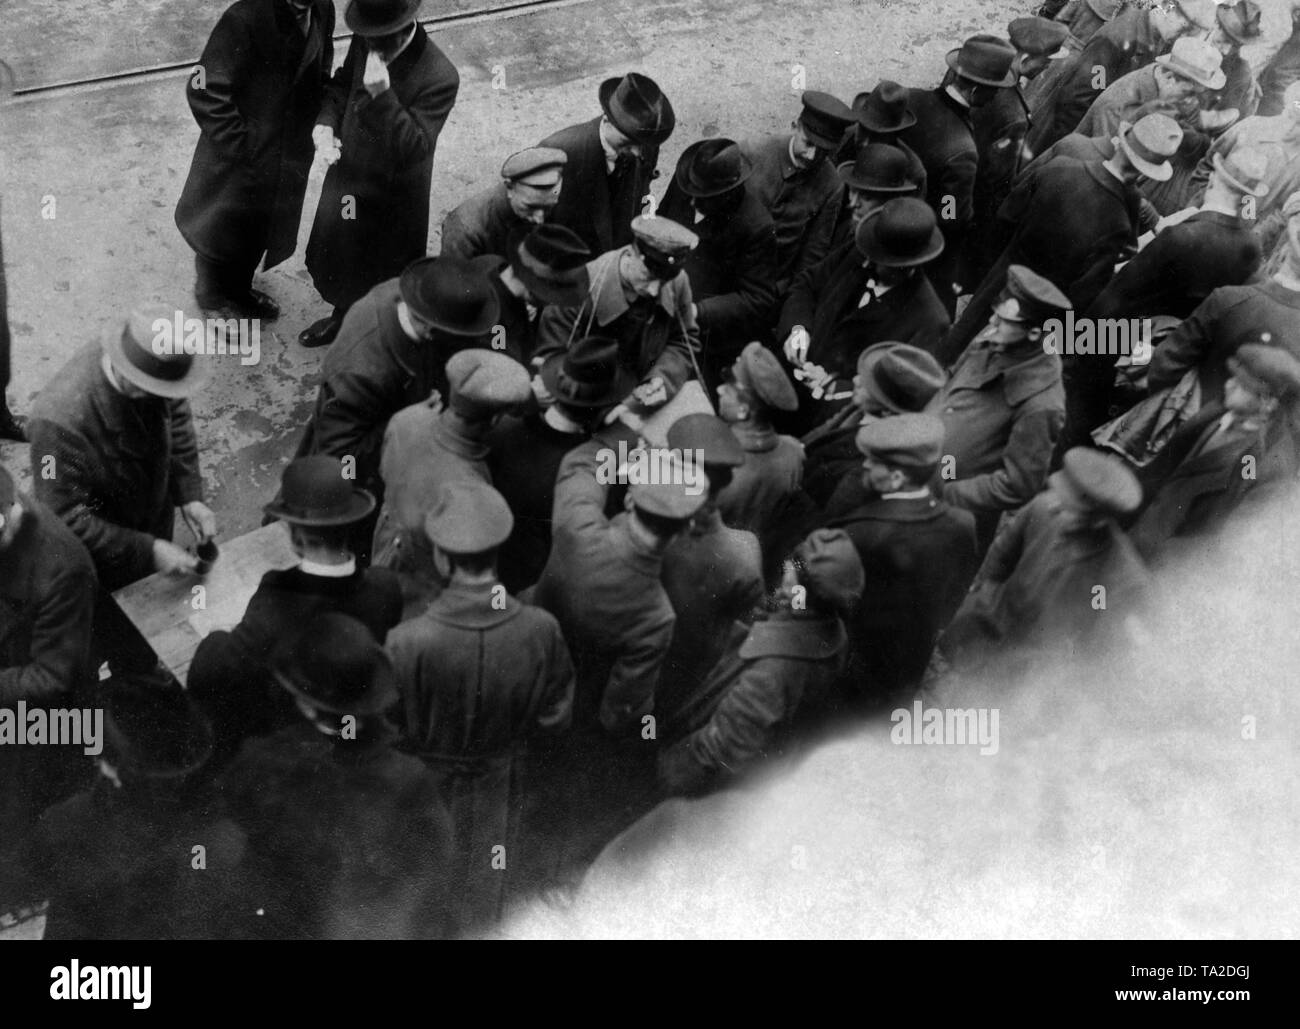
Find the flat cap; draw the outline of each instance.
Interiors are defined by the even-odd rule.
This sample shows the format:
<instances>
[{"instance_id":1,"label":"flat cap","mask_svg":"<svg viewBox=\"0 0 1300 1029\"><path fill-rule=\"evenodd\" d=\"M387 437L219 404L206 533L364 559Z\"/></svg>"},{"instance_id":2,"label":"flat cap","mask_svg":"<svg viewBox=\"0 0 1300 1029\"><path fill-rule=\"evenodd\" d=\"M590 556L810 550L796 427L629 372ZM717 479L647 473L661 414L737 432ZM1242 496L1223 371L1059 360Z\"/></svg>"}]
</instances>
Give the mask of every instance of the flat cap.
<instances>
[{"instance_id":1,"label":"flat cap","mask_svg":"<svg viewBox=\"0 0 1300 1029\"><path fill-rule=\"evenodd\" d=\"M509 506L499 492L485 482L474 479L443 484L438 490L424 522L426 535L433 544L450 554L477 554L499 547L510 536L514 522Z\"/></svg>"},{"instance_id":2,"label":"flat cap","mask_svg":"<svg viewBox=\"0 0 1300 1029\"><path fill-rule=\"evenodd\" d=\"M1072 303L1066 295L1047 279L1023 265L1012 265L1008 268L1005 287L993 310L1004 320L1034 325L1040 325L1047 320L1072 308Z\"/></svg>"},{"instance_id":3,"label":"flat cap","mask_svg":"<svg viewBox=\"0 0 1300 1029\"><path fill-rule=\"evenodd\" d=\"M802 93L801 100L803 110L799 117L799 122L812 144L824 149L833 149L839 146L845 131L856 119L856 115L848 105L832 95L821 91L809 90Z\"/></svg>"},{"instance_id":4,"label":"flat cap","mask_svg":"<svg viewBox=\"0 0 1300 1029\"><path fill-rule=\"evenodd\" d=\"M863 388L874 407L895 414L922 411L947 380L941 365L931 354L915 346L899 342L883 342L867 348L859 357L857 368Z\"/></svg>"},{"instance_id":5,"label":"flat cap","mask_svg":"<svg viewBox=\"0 0 1300 1029\"><path fill-rule=\"evenodd\" d=\"M739 384L754 393L763 404L774 410L792 412L798 409L798 398L792 383L776 356L760 343L755 341L746 345L734 364L734 374Z\"/></svg>"},{"instance_id":6,"label":"flat cap","mask_svg":"<svg viewBox=\"0 0 1300 1029\"><path fill-rule=\"evenodd\" d=\"M1217 16L1218 3L1214 0L1174 0L1175 5L1189 22L1201 30L1207 32L1215 28L1217 21Z\"/></svg>"},{"instance_id":7,"label":"flat cap","mask_svg":"<svg viewBox=\"0 0 1300 1029\"><path fill-rule=\"evenodd\" d=\"M855 441L860 452L891 466L913 470L928 470L937 465L942 457L945 430L942 421L931 414L907 413L868 422L858 430Z\"/></svg>"},{"instance_id":8,"label":"flat cap","mask_svg":"<svg viewBox=\"0 0 1300 1029\"><path fill-rule=\"evenodd\" d=\"M1088 447L1074 447L1064 455L1061 469L1052 475L1051 480L1075 496L1086 507L1099 512L1118 515L1127 514L1137 509L1142 500L1142 488L1137 478L1124 461L1113 455Z\"/></svg>"},{"instance_id":9,"label":"flat cap","mask_svg":"<svg viewBox=\"0 0 1300 1029\"><path fill-rule=\"evenodd\" d=\"M510 155L502 165L501 172L502 179L546 187L554 185L559 177L553 173L564 168L568 159L566 152L560 149L551 147L535 147L522 150ZM529 180L535 177L538 181L534 183Z\"/></svg>"},{"instance_id":10,"label":"flat cap","mask_svg":"<svg viewBox=\"0 0 1300 1029\"><path fill-rule=\"evenodd\" d=\"M627 494L636 508L660 517L685 521L697 513L706 501L709 487L707 476L703 468L693 462L688 465L679 454L669 450L659 452L654 463L662 474L655 476L659 481L631 483Z\"/></svg>"},{"instance_id":11,"label":"flat cap","mask_svg":"<svg viewBox=\"0 0 1300 1029\"><path fill-rule=\"evenodd\" d=\"M520 363L505 355L489 349L476 347L457 351L446 363L446 373L450 390L449 407L466 418L485 418L509 407L523 403L532 395L528 373Z\"/></svg>"},{"instance_id":12,"label":"flat cap","mask_svg":"<svg viewBox=\"0 0 1300 1029\"><path fill-rule=\"evenodd\" d=\"M799 570L799 581L806 589L814 605L839 611L848 611L858 602L865 585L865 577L859 554L844 530L821 528L813 531L797 546L792 556Z\"/></svg>"},{"instance_id":13,"label":"flat cap","mask_svg":"<svg viewBox=\"0 0 1300 1029\"><path fill-rule=\"evenodd\" d=\"M1285 398L1300 395L1300 363L1287 351L1271 343L1271 335L1266 333L1240 345L1226 363L1230 373L1254 392L1266 392L1278 398Z\"/></svg>"},{"instance_id":14,"label":"flat cap","mask_svg":"<svg viewBox=\"0 0 1300 1029\"><path fill-rule=\"evenodd\" d=\"M676 275L688 254L700 243L697 234L671 219L656 215L652 217L637 215L630 224L638 249L646 259L651 271L669 278Z\"/></svg>"},{"instance_id":15,"label":"flat cap","mask_svg":"<svg viewBox=\"0 0 1300 1029\"><path fill-rule=\"evenodd\" d=\"M668 448L702 453L702 462L707 466L739 467L745 463L746 455L734 433L726 422L712 414L698 413L684 416L670 426L667 433Z\"/></svg>"},{"instance_id":16,"label":"flat cap","mask_svg":"<svg viewBox=\"0 0 1300 1029\"><path fill-rule=\"evenodd\" d=\"M1069 29L1064 23L1043 17L1030 16L1013 19L1008 26L1008 33L1010 41L1017 51L1033 56L1050 55L1056 53L1064 44L1069 35Z\"/></svg>"}]
</instances>

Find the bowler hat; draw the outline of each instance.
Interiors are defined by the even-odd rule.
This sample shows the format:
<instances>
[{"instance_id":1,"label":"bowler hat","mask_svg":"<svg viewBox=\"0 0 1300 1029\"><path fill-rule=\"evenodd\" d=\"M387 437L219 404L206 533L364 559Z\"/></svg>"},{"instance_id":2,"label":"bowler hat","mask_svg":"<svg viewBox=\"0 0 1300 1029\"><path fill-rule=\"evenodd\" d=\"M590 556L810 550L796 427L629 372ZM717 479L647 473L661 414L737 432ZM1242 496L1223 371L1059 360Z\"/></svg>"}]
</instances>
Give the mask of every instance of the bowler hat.
<instances>
[{"instance_id":1,"label":"bowler hat","mask_svg":"<svg viewBox=\"0 0 1300 1029\"><path fill-rule=\"evenodd\" d=\"M1168 181L1172 176L1173 170L1169 160L1178 150L1183 138L1182 128L1169 116L1158 113L1144 115L1133 125L1121 120L1117 133L1120 147L1138 170L1154 181Z\"/></svg>"},{"instance_id":2,"label":"bowler hat","mask_svg":"<svg viewBox=\"0 0 1300 1029\"><path fill-rule=\"evenodd\" d=\"M946 376L940 363L927 352L915 346L900 342L883 342L864 349L856 366L865 392L875 408L897 414L922 411L944 384Z\"/></svg>"},{"instance_id":3,"label":"bowler hat","mask_svg":"<svg viewBox=\"0 0 1300 1029\"><path fill-rule=\"evenodd\" d=\"M343 463L338 457L320 454L297 458L288 465L283 473L280 495L264 508L265 514L292 524L320 528L339 527L355 524L369 515L376 506L375 498L366 490L356 486L353 479L345 477Z\"/></svg>"},{"instance_id":4,"label":"bowler hat","mask_svg":"<svg viewBox=\"0 0 1300 1029\"><path fill-rule=\"evenodd\" d=\"M794 412L798 407L798 397L789 378L776 356L761 343L756 341L747 344L734 363L736 382L750 391L767 407L779 411Z\"/></svg>"},{"instance_id":5,"label":"bowler hat","mask_svg":"<svg viewBox=\"0 0 1300 1029\"><path fill-rule=\"evenodd\" d=\"M1240 0L1230 4L1225 3L1218 6L1216 12L1218 24L1229 37L1239 44L1246 44L1259 37L1262 32L1261 20L1262 16L1260 5L1253 0Z\"/></svg>"},{"instance_id":6,"label":"bowler hat","mask_svg":"<svg viewBox=\"0 0 1300 1029\"><path fill-rule=\"evenodd\" d=\"M364 716L381 714L398 700L392 666L387 654L366 625L350 616L335 611L316 615L296 637L281 642L272 655L270 664L273 676L283 688L317 708L334 714Z\"/></svg>"},{"instance_id":7,"label":"bowler hat","mask_svg":"<svg viewBox=\"0 0 1300 1029\"><path fill-rule=\"evenodd\" d=\"M545 303L564 307L579 306L585 298L590 284L586 264L593 258L589 247L570 229L562 225L546 224L518 226L511 232L507 245L510 267L532 294Z\"/></svg>"},{"instance_id":8,"label":"bowler hat","mask_svg":"<svg viewBox=\"0 0 1300 1029\"><path fill-rule=\"evenodd\" d=\"M1155 61L1170 71L1207 89L1220 90L1226 82L1226 75L1221 68L1222 56L1219 50L1206 40L1185 35L1175 40L1170 52L1156 57Z\"/></svg>"},{"instance_id":9,"label":"bowler hat","mask_svg":"<svg viewBox=\"0 0 1300 1029\"><path fill-rule=\"evenodd\" d=\"M547 358L540 370L540 377L548 392L560 403L570 407L595 408L612 406L625 398L636 385L634 375L620 365L618 343L614 339L598 336L589 336L572 343L568 349Z\"/></svg>"},{"instance_id":10,"label":"bowler hat","mask_svg":"<svg viewBox=\"0 0 1300 1029\"><path fill-rule=\"evenodd\" d=\"M1138 480L1125 462L1116 456L1088 447L1074 447L1065 453L1060 470L1052 474L1050 481L1059 488L1076 498L1082 506L1098 512L1116 515L1128 514L1137 509L1142 500L1142 488Z\"/></svg>"},{"instance_id":11,"label":"bowler hat","mask_svg":"<svg viewBox=\"0 0 1300 1029\"><path fill-rule=\"evenodd\" d=\"M177 321L183 325L186 320L184 313L157 304L134 309L120 328L107 331L100 341L109 358L115 373L151 395L172 399L187 398L204 385L210 373L210 364L204 356L181 352L183 340L174 338Z\"/></svg>"},{"instance_id":12,"label":"bowler hat","mask_svg":"<svg viewBox=\"0 0 1300 1029\"><path fill-rule=\"evenodd\" d=\"M495 549L509 538L514 522L510 508L500 493L487 483L476 479L444 483L437 491L424 522L425 532L431 542L442 550L452 554L479 554Z\"/></svg>"},{"instance_id":13,"label":"bowler hat","mask_svg":"<svg viewBox=\"0 0 1300 1029\"><path fill-rule=\"evenodd\" d=\"M859 429L855 438L856 447L865 456L876 458L885 464L912 471L930 471L941 461L945 432L943 422L934 415L922 413L903 413L892 417L878 419L864 423Z\"/></svg>"},{"instance_id":14,"label":"bowler hat","mask_svg":"<svg viewBox=\"0 0 1300 1029\"><path fill-rule=\"evenodd\" d=\"M357 36L366 37L387 35L413 23L423 0L350 0L344 16L345 23Z\"/></svg>"},{"instance_id":15,"label":"bowler hat","mask_svg":"<svg viewBox=\"0 0 1300 1029\"><path fill-rule=\"evenodd\" d=\"M825 92L809 90L802 93L801 100L803 108L798 120L810 142L825 151L839 146L845 131L854 119L853 111L839 99Z\"/></svg>"},{"instance_id":16,"label":"bowler hat","mask_svg":"<svg viewBox=\"0 0 1300 1029\"><path fill-rule=\"evenodd\" d=\"M1287 351L1271 343L1271 336L1265 332L1262 337L1256 336L1247 337L1249 341L1239 345L1235 353L1227 358L1228 371L1254 392L1266 392L1278 398L1287 398L1300 395L1300 363Z\"/></svg>"},{"instance_id":17,"label":"bowler hat","mask_svg":"<svg viewBox=\"0 0 1300 1029\"><path fill-rule=\"evenodd\" d=\"M734 433L727 423L715 415L704 413L698 413L685 416L672 423L667 432L668 448L702 452L702 461L706 466L739 467L745 463L745 453Z\"/></svg>"},{"instance_id":18,"label":"bowler hat","mask_svg":"<svg viewBox=\"0 0 1300 1029\"><path fill-rule=\"evenodd\" d=\"M674 177L676 185L689 196L699 198L719 196L738 187L748 179L753 171L752 163L733 140L719 137L699 141L688 146L679 159Z\"/></svg>"},{"instance_id":19,"label":"bowler hat","mask_svg":"<svg viewBox=\"0 0 1300 1029\"><path fill-rule=\"evenodd\" d=\"M188 693L174 686L130 679L119 681L115 675L112 689L104 692L104 741L105 758L122 778L130 780L160 780L180 778L200 768L213 753L214 735L211 724L196 706Z\"/></svg>"},{"instance_id":20,"label":"bowler hat","mask_svg":"<svg viewBox=\"0 0 1300 1029\"><path fill-rule=\"evenodd\" d=\"M906 155L897 147L883 143L868 143L858 148L854 161L841 163L837 168L837 175L846 185L862 191L878 193L899 193L914 192L918 185L909 178L909 162Z\"/></svg>"},{"instance_id":21,"label":"bowler hat","mask_svg":"<svg viewBox=\"0 0 1300 1029\"><path fill-rule=\"evenodd\" d=\"M408 265L399 278L399 294L417 316L448 335L471 338L487 334L497 322L500 313L499 300L484 267L454 256L422 257Z\"/></svg>"},{"instance_id":22,"label":"bowler hat","mask_svg":"<svg viewBox=\"0 0 1300 1029\"><path fill-rule=\"evenodd\" d=\"M813 606L843 612L851 610L861 597L865 584L865 576L860 557L849 536L841 529L819 528L810 533L794 550L792 557L799 571L799 581L805 588Z\"/></svg>"},{"instance_id":23,"label":"bowler hat","mask_svg":"<svg viewBox=\"0 0 1300 1029\"><path fill-rule=\"evenodd\" d=\"M1260 197L1267 195L1269 187L1264 180L1267 173L1268 160L1263 151L1241 148L1230 152L1225 157L1223 153L1215 153L1212 161L1214 168L1224 182L1239 193Z\"/></svg>"},{"instance_id":24,"label":"bowler hat","mask_svg":"<svg viewBox=\"0 0 1300 1029\"><path fill-rule=\"evenodd\" d=\"M897 83L889 80L881 80L871 92L859 94L853 101L853 109L856 113L858 124L869 132L887 134L900 132L914 125L917 119L909 109L907 89Z\"/></svg>"},{"instance_id":25,"label":"bowler hat","mask_svg":"<svg viewBox=\"0 0 1300 1029\"><path fill-rule=\"evenodd\" d=\"M675 125L675 116L672 106L655 81L647 76L636 72L630 72L623 76L606 79L599 88L599 100L604 113L618 130L638 144L661 145L671 134Z\"/></svg>"},{"instance_id":26,"label":"bowler hat","mask_svg":"<svg viewBox=\"0 0 1300 1029\"><path fill-rule=\"evenodd\" d=\"M863 221L855 231L855 245L862 255L876 265L887 267L909 267L923 264L939 255L944 248L944 239L938 228L934 213L924 201L909 197L900 197L886 202L875 215Z\"/></svg>"},{"instance_id":27,"label":"bowler hat","mask_svg":"<svg viewBox=\"0 0 1300 1029\"><path fill-rule=\"evenodd\" d=\"M996 36L981 34L968 38L961 47L951 50L946 57L947 64L960 77L979 84L995 87L1007 87L1015 84L1016 76L1011 65L1016 56L1016 50L1010 43Z\"/></svg>"}]
</instances>

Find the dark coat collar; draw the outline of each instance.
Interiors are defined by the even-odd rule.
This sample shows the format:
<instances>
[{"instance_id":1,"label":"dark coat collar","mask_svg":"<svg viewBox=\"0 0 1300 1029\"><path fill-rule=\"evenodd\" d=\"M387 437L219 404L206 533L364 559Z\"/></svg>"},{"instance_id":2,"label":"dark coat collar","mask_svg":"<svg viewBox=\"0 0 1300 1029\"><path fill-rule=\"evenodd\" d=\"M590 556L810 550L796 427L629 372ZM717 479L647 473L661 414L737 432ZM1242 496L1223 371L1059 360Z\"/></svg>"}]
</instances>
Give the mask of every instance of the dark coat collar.
<instances>
[{"instance_id":1,"label":"dark coat collar","mask_svg":"<svg viewBox=\"0 0 1300 1029\"><path fill-rule=\"evenodd\" d=\"M932 495L928 497L887 500L876 496L852 511L831 521L830 527L841 527L861 521L915 522L932 520L944 514L945 506Z\"/></svg>"}]
</instances>

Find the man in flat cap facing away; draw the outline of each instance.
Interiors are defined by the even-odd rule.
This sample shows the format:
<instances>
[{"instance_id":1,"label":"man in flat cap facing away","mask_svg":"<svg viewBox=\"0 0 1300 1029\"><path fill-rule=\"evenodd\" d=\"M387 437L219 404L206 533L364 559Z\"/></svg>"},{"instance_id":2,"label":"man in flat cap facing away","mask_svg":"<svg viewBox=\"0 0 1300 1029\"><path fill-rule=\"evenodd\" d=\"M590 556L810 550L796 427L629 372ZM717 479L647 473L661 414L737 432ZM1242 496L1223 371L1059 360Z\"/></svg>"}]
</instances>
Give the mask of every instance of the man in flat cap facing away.
<instances>
[{"instance_id":1,"label":"man in flat cap facing away","mask_svg":"<svg viewBox=\"0 0 1300 1029\"><path fill-rule=\"evenodd\" d=\"M691 227L700 240L687 256L683 266L690 284L701 341L701 368L710 385L716 384L745 343L768 333L777 299L776 270L776 231L770 215L747 186L753 167L735 142L723 137L693 143L683 152L659 210L659 215Z\"/></svg>"},{"instance_id":2,"label":"man in flat cap facing away","mask_svg":"<svg viewBox=\"0 0 1300 1029\"><path fill-rule=\"evenodd\" d=\"M659 149L672 133L676 119L672 106L653 79L636 71L603 81L599 89L600 117L564 129L542 140L540 146L561 150L566 154L565 187L550 219L575 231L593 253L604 253L624 246L631 241L630 222L640 213L656 171Z\"/></svg>"},{"instance_id":3,"label":"man in flat cap facing away","mask_svg":"<svg viewBox=\"0 0 1300 1029\"><path fill-rule=\"evenodd\" d=\"M395 574L384 568L359 566L349 544L354 527L372 517L376 499L345 475L344 465L336 456L316 455L293 460L284 471L279 497L266 507L267 514L285 523L298 564L289 568L264 573L238 624L231 631L215 630L199 643L188 671L187 688L210 718L215 734L214 766L225 764L245 738L269 734L295 722L297 714L289 696L275 684L269 667L275 648L319 614L333 611L360 620L380 644L402 617L401 587Z\"/></svg>"},{"instance_id":4,"label":"man in flat cap facing away","mask_svg":"<svg viewBox=\"0 0 1300 1029\"><path fill-rule=\"evenodd\" d=\"M251 285L254 272L265 253L264 270L276 266L295 252L303 201L314 153L312 132L332 69L335 8L324 0L242 0L229 7L219 19L195 68L203 74L188 77L186 97L201 132L175 214L176 225L195 253L196 277L195 296L200 308L215 317L276 319L279 305Z\"/></svg>"},{"instance_id":5,"label":"man in flat cap facing away","mask_svg":"<svg viewBox=\"0 0 1300 1029\"><path fill-rule=\"evenodd\" d=\"M460 89L458 71L416 19L422 0L350 0L344 18L354 35L344 62L331 80L313 135L318 153L328 168L306 252L307 267L319 293L335 309L301 333L298 341L308 347L327 345L338 333L348 308L377 284L397 275L412 261L426 254L432 168L438 138Z\"/></svg>"},{"instance_id":6,"label":"man in flat cap facing away","mask_svg":"<svg viewBox=\"0 0 1300 1029\"><path fill-rule=\"evenodd\" d=\"M1142 557L1152 564L1203 547L1207 536L1219 531L1247 498L1251 506L1282 491L1295 480L1300 462L1295 415L1300 397L1300 363L1292 354L1266 340L1243 343L1227 361L1228 372L1223 401L1209 403L1182 425L1152 462L1139 473L1148 501L1130 530L1131 538Z\"/></svg>"},{"instance_id":7,"label":"man in flat cap facing away","mask_svg":"<svg viewBox=\"0 0 1300 1029\"><path fill-rule=\"evenodd\" d=\"M933 212L922 200L908 197L892 200L858 226L853 242L802 274L791 291L778 322L777 338L784 340L782 351L799 384L800 411L783 426L800 435L838 412L851 394L850 384L859 354L873 343L898 340L929 350L936 349L948 327L948 316L921 267L942 253L945 243Z\"/></svg>"},{"instance_id":8,"label":"man in flat cap facing away","mask_svg":"<svg viewBox=\"0 0 1300 1029\"><path fill-rule=\"evenodd\" d=\"M441 591L446 579L437 568L425 529L425 518L441 485L468 480L490 483L487 439L495 416L530 399L529 376L521 364L495 351L476 348L455 353L447 363L449 394L445 404L428 399L397 412L385 432L380 472L385 484L385 497L374 539L373 551L375 564L395 570L402 582L406 618L414 616Z\"/></svg>"},{"instance_id":9,"label":"man in flat cap facing away","mask_svg":"<svg viewBox=\"0 0 1300 1029\"><path fill-rule=\"evenodd\" d=\"M848 642L842 620L864 592L864 573L851 543L842 531L818 529L800 544L784 563L782 581L767 611L760 613L752 625L733 623L724 642L724 652L703 682L693 688L678 709L663 714L672 737L658 758L658 776L661 789L670 794L694 794L720 788L789 751L803 736L811 736L820 726L825 699L844 662Z\"/></svg>"},{"instance_id":10,"label":"man in flat cap facing away","mask_svg":"<svg viewBox=\"0 0 1300 1029\"><path fill-rule=\"evenodd\" d=\"M321 453L352 461L356 484L382 499L383 487L379 466L384 435L390 418L405 407L426 401L433 391L446 392L445 366L451 354L462 348L486 346L501 309L485 268L454 258L433 257L416 260L398 277L376 286L351 309L334 347L322 363L322 379L313 415L298 450L298 457Z\"/></svg>"},{"instance_id":11,"label":"man in flat cap facing away","mask_svg":"<svg viewBox=\"0 0 1300 1029\"><path fill-rule=\"evenodd\" d=\"M944 451L944 424L933 415L907 413L862 424L855 439L862 458L860 476L866 497L859 507L831 521L829 527L845 531L859 556L870 587L846 619L852 652L843 684L851 704L869 709L906 703L921 682L937 637L956 611L978 567L974 518L970 513L952 507L934 496L928 485L937 470Z\"/></svg>"},{"instance_id":12,"label":"man in flat cap facing away","mask_svg":"<svg viewBox=\"0 0 1300 1029\"><path fill-rule=\"evenodd\" d=\"M428 938L453 934L457 930L450 869L452 829L440 795L438 779L417 757L396 750L397 734L384 715L400 701L388 655L364 625L345 614L320 613L280 645L272 658L272 671L279 685L290 694L301 715L295 724L269 736L249 741L216 783L227 814L248 837L247 882L244 898L249 933L268 939Z\"/></svg>"},{"instance_id":13,"label":"man in flat cap facing away","mask_svg":"<svg viewBox=\"0 0 1300 1029\"><path fill-rule=\"evenodd\" d=\"M515 593L537 582L545 566L551 549L551 521L557 474L566 454L591 436L603 423L606 415L629 394L635 381L619 367L616 341L593 335L575 342L567 351L552 354L538 372L543 387L554 400L544 408L499 418L488 438L488 462L492 483L506 500L515 517L513 531L500 550L498 574L509 592Z\"/></svg>"},{"instance_id":14,"label":"man in flat cap facing away","mask_svg":"<svg viewBox=\"0 0 1300 1029\"><path fill-rule=\"evenodd\" d=\"M685 690L703 677L719 657L731 622L746 619L763 597L762 554L757 536L751 532L726 526L718 509L718 495L731 482L734 471L747 463L747 455L725 421L713 415L701 413L683 416L668 428L667 446L702 461L709 485L705 503L694 515L687 530L670 543L664 555L661 579L676 616L672 642L665 660L660 692L656 701L672 708Z\"/></svg>"},{"instance_id":15,"label":"man in flat cap facing away","mask_svg":"<svg viewBox=\"0 0 1300 1029\"><path fill-rule=\"evenodd\" d=\"M944 422L945 434L944 501L975 513L983 547L988 545L1001 511L1014 510L1027 502L1043 487L1065 416L1065 399L1061 379L1061 358L1044 347L1045 322L1062 318L1070 302L1052 283L1023 266L1014 265L1008 270L1006 285L986 328L978 335L953 368L951 377L926 408Z\"/></svg>"},{"instance_id":16,"label":"man in flat cap facing away","mask_svg":"<svg viewBox=\"0 0 1300 1029\"><path fill-rule=\"evenodd\" d=\"M392 632L387 645L401 699L394 718L407 747L436 774L453 829L453 879L460 884L460 925L487 927L501 916L507 893L528 861L517 841L517 812L528 783L520 778L521 750L531 736L560 733L570 727L575 677L567 646L553 615L508 596L496 575L498 549L510 533L514 518L501 495L480 480L445 483L432 499L424 525L437 563L444 568L448 585L424 611ZM505 868L493 861L505 847Z\"/></svg>"},{"instance_id":17,"label":"man in flat cap facing away","mask_svg":"<svg viewBox=\"0 0 1300 1029\"><path fill-rule=\"evenodd\" d=\"M908 89L908 108L917 118L916 124L900 132L898 137L920 157L927 174L926 202L938 216L946 244L943 258L933 263L926 271L944 308L951 315L955 308L959 257L974 214L973 197L978 158L970 111L991 101L997 89L1013 85L1017 79L1011 65L1017 53L1009 43L995 36L977 34L946 55L949 68L939 86L932 89Z\"/></svg>"},{"instance_id":18,"label":"man in flat cap facing away","mask_svg":"<svg viewBox=\"0 0 1300 1029\"><path fill-rule=\"evenodd\" d=\"M486 254L504 255L512 232L516 228L541 225L552 215L561 194L565 165L568 159L564 151L548 147L536 147L520 151L507 158L501 169L501 181L464 201L447 214L441 229L441 254L469 259Z\"/></svg>"},{"instance_id":19,"label":"man in flat cap facing away","mask_svg":"<svg viewBox=\"0 0 1300 1029\"><path fill-rule=\"evenodd\" d=\"M631 222L634 242L603 254L589 264L590 294L580 307L549 306L542 314L533 366L538 367L551 355L566 350L574 340L594 333L618 341L619 364L637 384L626 401L643 411L658 408L671 399L688 379L694 377L699 347L699 331L694 318L691 286L684 270L685 260L700 238L695 233L668 218L638 216Z\"/></svg>"},{"instance_id":20,"label":"man in flat cap facing away","mask_svg":"<svg viewBox=\"0 0 1300 1029\"><path fill-rule=\"evenodd\" d=\"M811 246L815 222L823 207L837 198L841 188L829 156L840 146L846 129L853 123L853 113L843 102L827 93L809 90L801 95L802 112L791 124L791 132L742 140L738 146L754 170L746 189L770 215L775 226L776 248L775 288L778 297L782 297L798 273L824 255Z\"/></svg>"},{"instance_id":21,"label":"man in flat cap facing away","mask_svg":"<svg viewBox=\"0 0 1300 1029\"><path fill-rule=\"evenodd\" d=\"M973 671L1005 651L1038 651L1055 660L1077 655L1082 644L1101 638L1115 638L1137 614L1150 577L1116 520L1136 510L1143 494L1135 476L1119 458L1086 448L1075 448L1065 453L1062 468L1052 474L1047 488L1024 506L997 539L982 563L975 585L939 642L940 658L963 671ZM1104 587L1105 607L1097 607L1098 587Z\"/></svg>"},{"instance_id":22,"label":"man in flat cap facing away","mask_svg":"<svg viewBox=\"0 0 1300 1029\"><path fill-rule=\"evenodd\" d=\"M718 414L728 424L744 452L745 462L732 470L730 482L717 494L716 505L725 525L753 532L763 544L789 499L799 490L803 475L804 451L798 439L777 433L772 426L774 413L796 411L798 400L793 385L773 353L758 342L750 342L733 363L728 378L718 388Z\"/></svg>"}]
</instances>

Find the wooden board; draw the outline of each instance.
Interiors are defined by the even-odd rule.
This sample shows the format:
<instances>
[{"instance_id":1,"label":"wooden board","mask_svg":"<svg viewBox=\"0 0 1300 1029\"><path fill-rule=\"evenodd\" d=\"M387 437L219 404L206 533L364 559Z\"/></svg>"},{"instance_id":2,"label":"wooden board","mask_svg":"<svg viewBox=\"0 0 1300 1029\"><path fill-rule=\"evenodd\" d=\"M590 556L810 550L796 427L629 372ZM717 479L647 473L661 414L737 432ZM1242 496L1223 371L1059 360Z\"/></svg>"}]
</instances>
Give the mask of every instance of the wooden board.
<instances>
[{"instance_id":1,"label":"wooden board","mask_svg":"<svg viewBox=\"0 0 1300 1029\"><path fill-rule=\"evenodd\" d=\"M715 412L703 387L697 380L689 380L670 401L644 419L631 415L625 415L623 421L640 434L651 447L663 447L667 445L667 433L670 426L680 418L690 414L702 413L711 414Z\"/></svg>"},{"instance_id":2,"label":"wooden board","mask_svg":"<svg viewBox=\"0 0 1300 1029\"><path fill-rule=\"evenodd\" d=\"M113 593L120 608L151 645L164 665L184 684L193 655L200 641L213 630L230 628L239 622L265 571L292 567L298 560L291 547L286 525L277 522L220 544L220 556L208 575L167 576L158 573L129 585Z\"/></svg>"}]
</instances>

